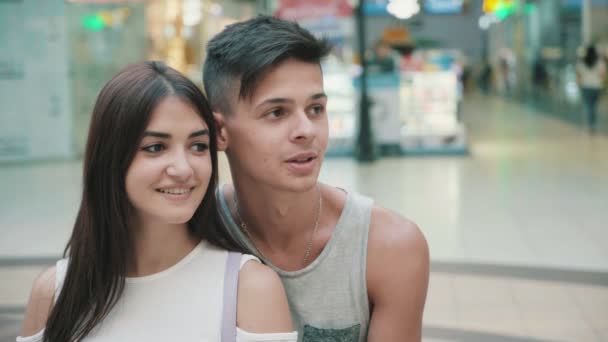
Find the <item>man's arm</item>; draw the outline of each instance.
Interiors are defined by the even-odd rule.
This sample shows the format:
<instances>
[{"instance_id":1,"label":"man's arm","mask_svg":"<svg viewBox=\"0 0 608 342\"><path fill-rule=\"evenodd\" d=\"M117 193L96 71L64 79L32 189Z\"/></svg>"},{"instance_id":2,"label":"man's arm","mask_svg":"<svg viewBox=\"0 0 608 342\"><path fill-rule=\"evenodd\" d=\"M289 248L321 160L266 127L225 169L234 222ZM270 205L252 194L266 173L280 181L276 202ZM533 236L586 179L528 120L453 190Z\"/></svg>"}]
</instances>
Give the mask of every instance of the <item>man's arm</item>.
<instances>
[{"instance_id":1,"label":"man's arm","mask_svg":"<svg viewBox=\"0 0 608 342\"><path fill-rule=\"evenodd\" d=\"M375 207L372 212L368 244L367 267L367 281L368 291L371 307L371 319L368 335L368 342L413 341L421 341L423 313L429 278L429 253L426 241L416 224L386 209Z\"/></svg>"}]
</instances>

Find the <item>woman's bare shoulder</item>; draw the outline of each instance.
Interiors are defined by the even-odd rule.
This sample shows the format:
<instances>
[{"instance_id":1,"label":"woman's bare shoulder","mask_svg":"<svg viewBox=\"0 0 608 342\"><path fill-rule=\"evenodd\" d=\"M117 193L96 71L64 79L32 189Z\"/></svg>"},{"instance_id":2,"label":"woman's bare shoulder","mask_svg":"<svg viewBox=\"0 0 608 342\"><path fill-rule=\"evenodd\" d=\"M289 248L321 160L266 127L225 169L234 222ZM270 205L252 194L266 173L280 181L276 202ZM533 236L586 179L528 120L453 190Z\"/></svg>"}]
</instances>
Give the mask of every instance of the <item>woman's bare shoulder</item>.
<instances>
[{"instance_id":1,"label":"woman's bare shoulder","mask_svg":"<svg viewBox=\"0 0 608 342\"><path fill-rule=\"evenodd\" d=\"M21 335L22 337L33 335L45 328L48 317L53 305L55 292L55 287L56 267L54 266L41 273L36 279L33 284L31 292L26 309L25 316L21 331Z\"/></svg>"},{"instance_id":2,"label":"woman's bare shoulder","mask_svg":"<svg viewBox=\"0 0 608 342\"><path fill-rule=\"evenodd\" d=\"M281 281L278 275L270 268L256 261L249 261L243 265L239 273L237 315L237 326L241 329L254 333L291 332L293 329L287 298Z\"/></svg>"}]
</instances>

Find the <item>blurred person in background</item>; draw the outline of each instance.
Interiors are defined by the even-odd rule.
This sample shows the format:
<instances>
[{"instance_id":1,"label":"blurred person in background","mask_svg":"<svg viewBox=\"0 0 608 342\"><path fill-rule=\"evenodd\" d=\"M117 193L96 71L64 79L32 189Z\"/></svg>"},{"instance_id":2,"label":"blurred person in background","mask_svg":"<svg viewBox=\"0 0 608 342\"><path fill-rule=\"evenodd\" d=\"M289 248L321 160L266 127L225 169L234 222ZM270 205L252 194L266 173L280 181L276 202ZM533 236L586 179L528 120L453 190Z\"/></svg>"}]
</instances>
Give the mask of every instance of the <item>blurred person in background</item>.
<instances>
[{"instance_id":1,"label":"blurred person in background","mask_svg":"<svg viewBox=\"0 0 608 342\"><path fill-rule=\"evenodd\" d=\"M533 92L536 98L541 97L545 95L548 89L549 83L549 75L544 61L541 56L537 56L534 61L532 68L532 76Z\"/></svg>"},{"instance_id":2,"label":"blurred person in background","mask_svg":"<svg viewBox=\"0 0 608 342\"><path fill-rule=\"evenodd\" d=\"M587 122L591 131L595 131L597 123L597 107L606 76L606 66L604 61L593 44L586 47L584 55L579 61L576 66L577 82L581 90L582 97L587 117Z\"/></svg>"},{"instance_id":3,"label":"blurred person in background","mask_svg":"<svg viewBox=\"0 0 608 342\"><path fill-rule=\"evenodd\" d=\"M293 331L285 292L277 275L253 256L230 252L240 249L221 223L217 213L215 194L218 174L215 123L208 103L201 91L187 78L160 62L145 62L126 67L107 83L97 98L90 127L84 163L83 196L73 231L62 260L37 278L30 297L19 341L219 341L226 336L233 336L227 341L297 341L297 333ZM239 283L225 281L226 272Z\"/></svg>"},{"instance_id":4,"label":"blurred person in background","mask_svg":"<svg viewBox=\"0 0 608 342\"><path fill-rule=\"evenodd\" d=\"M517 82L516 75L516 59L515 55L511 49L507 48L501 48L498 57L497 76L499 76L499 89L503 95L512 96Z\"/></svg>"},{"instance_id":5,"label":"blurred person in background","mask_svg":"<svg viewBox=\"0 0 608 342\"><path fill-rule=\"evenodd\" d=\"M259 257L279 274L288 296L292 317L301 341L311 342L322 341L376 342L381 341L421 341L422 319L429 277L429 256L426 241L416 224L391 211L375 205L371 199L357 193L317 182L328 142L328 124L327 101L320 62L330 49L326 41L318 39L297 24L271 17L260 16L247 21L230 25L209 42L203 70L204 83L218 126L218 147L225 151L230 165L233 183L220 186L217 194L221 215L233 236L252 253Z\"/></svg>"},{"instance_id":6,"label":"blurred person in background","mask_svg":"<svg viewBox=\"0 0 608 342\"><path fill-rule=\"evenodd\" d=\"M493 72L492 65L489 61L485 61L483 65L481 70L479 74L478 82L481 89L484 95L489 95L492 89Z\"/></svg>"},{"instance_id":7,"label":"blurred person in background","mask_svg":"<svg viewBox=\"0 0 608 342\"><path fill-rule=\"evenodd\" d=\"M396 62L393 51L388 43L382 40L378 40L374 46L373 55L368 64L368 66L370 73L376 73L380 74L393 73L397 71L397 67Z\"/></svg>"}]
</instances>

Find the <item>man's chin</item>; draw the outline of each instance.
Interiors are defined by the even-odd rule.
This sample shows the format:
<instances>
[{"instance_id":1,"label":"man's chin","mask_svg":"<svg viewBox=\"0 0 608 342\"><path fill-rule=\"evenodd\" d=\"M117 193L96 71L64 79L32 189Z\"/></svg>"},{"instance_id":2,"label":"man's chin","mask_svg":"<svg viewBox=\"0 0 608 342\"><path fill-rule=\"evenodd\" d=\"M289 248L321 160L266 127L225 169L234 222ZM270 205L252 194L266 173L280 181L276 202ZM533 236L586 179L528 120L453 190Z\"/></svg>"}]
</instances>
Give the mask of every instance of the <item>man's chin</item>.
<instances>
[{"instance_id":1,"label":"man's chin","mask_svg":"<svg viewBox=\"0 0 608 342\"><path fill-rule=\"evenodd\" d=\"M318 175L317 174L305 177L293 179L287 184L284 185L285 188L288 188L288 191L295 192L307 192L313 189L317 186L318 180Z\"/></svg>"}]
</instances>

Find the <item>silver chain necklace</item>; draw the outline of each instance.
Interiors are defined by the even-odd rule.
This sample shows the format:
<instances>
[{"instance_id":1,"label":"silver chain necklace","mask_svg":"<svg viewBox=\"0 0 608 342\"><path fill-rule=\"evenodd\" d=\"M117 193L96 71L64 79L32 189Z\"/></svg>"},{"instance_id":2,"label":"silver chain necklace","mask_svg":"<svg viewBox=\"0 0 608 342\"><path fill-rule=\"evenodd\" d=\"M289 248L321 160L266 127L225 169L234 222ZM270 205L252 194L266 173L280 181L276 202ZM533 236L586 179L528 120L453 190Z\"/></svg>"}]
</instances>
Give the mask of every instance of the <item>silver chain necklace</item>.
<instances>
[{"instance_id":1,"label":"silver chain necklace","mask_svg":"<svg viewBox=\"0 0 608 342\"><path fill-rule=\"evenodd\" d=\"M319 195L318 208L317 214L314 227L310 238L307 244L302 264L306 266L309 257L311 252L313 241L319 226L319 222L322 209L322 198L319 185L317 185L317 191ZM240 224L238 224L242 231L246 234L255 250L255 252L263 258L267 259L256 246L251 234L248 229L246 224L242 218L240 212L240 207L238 201L238 197L235 188L234 197L234 204L236 217Z\"/></svg>"}]
</instances>

